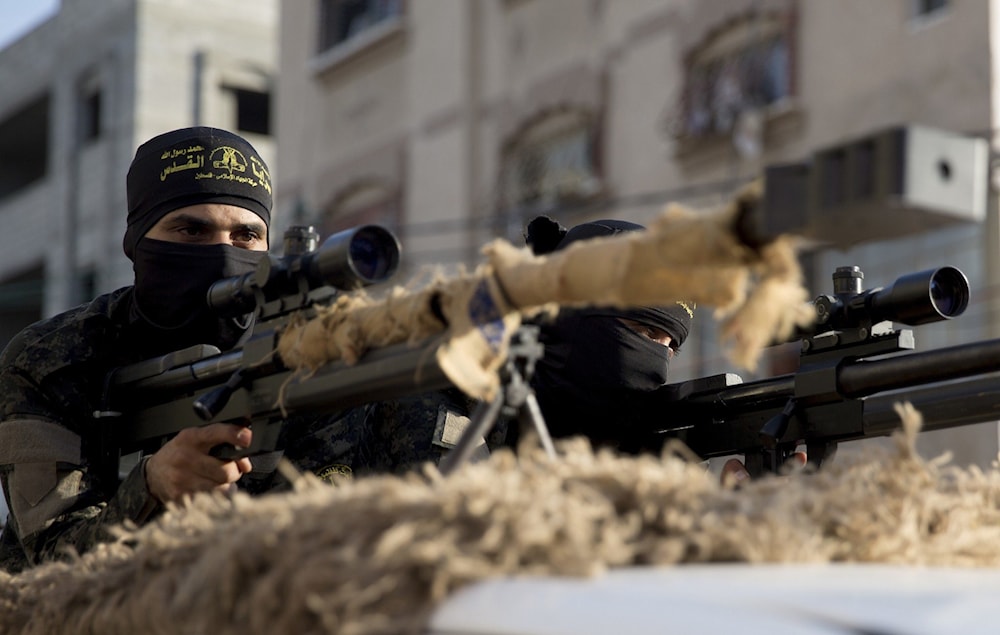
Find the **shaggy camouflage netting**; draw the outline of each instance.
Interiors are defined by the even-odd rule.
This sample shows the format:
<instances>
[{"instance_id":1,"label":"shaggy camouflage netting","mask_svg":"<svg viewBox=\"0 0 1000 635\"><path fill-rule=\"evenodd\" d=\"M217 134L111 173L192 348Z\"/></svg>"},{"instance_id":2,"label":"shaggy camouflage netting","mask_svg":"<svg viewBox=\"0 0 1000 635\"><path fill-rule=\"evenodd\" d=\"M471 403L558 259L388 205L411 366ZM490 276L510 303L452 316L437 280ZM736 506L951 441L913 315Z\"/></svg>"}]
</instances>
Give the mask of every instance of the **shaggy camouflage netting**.
<instances>
[{"instance_id":1,"label":"shaggy camouflage netting","mask_svg":"<svg viewBox=\"0 0 1000 635\"><path fill-rule=\"evenodd\" d=\"M414 343L447 330L447 339L434 356L449 380L471 398L492 401L499 386L497 370L506 358L507 345L522 315L586 305L633 306L666 304L681 300L712 308L720 323L720 341L730 359L740 367L754 369L764 349L774 341L786 341L796 328L810 324L816 317L802 281L794 237L782 236L764 243L750 245L740 233L741 219L760 203L762 185L756 182L738 192L730 202L716 210L693 210L678 204L668 205L646 231L579 241L555 253L537 257L502 240L493 241L482 249L487 261L471 273L448 279L437 279L419 288L396 287L377 300L360 293L342 295L329 307L319 307L315 318L294 320L283 330L277 349L284 364L308 373L335 359L353 363L368 350L402 342Z\"/></svg>"},{"instance_id":2,"label":"shaggy camouflage netting","mask_svg":"<svg viewBox=\"0 0 1000 635\"><path fill-rule=\"evenodd\" d=\"M553 463L540 453L497 453L490 462L468 465L445 480L432 468L408 477L372 477L334 487L310 478L301 478L296 492L259 498L202 496L138 531L122 531L119 541L69 563L51 563L15 576L0 574L0 625L6 634L191 634L338 633L348 635L419 632L436 605L459 588L484 578L507 575L593 576L613 567L713 562L878 562L938 566L995 567L1000 565L1000 472L965 469L920 459L913 448L915 414L908 414L910 430L891 447L880 445L817 472L765 478L732 490L701 466L672 456L636 458L591 453L577 442L562 446L563 458Z\"/></svg>"}]
</instances>

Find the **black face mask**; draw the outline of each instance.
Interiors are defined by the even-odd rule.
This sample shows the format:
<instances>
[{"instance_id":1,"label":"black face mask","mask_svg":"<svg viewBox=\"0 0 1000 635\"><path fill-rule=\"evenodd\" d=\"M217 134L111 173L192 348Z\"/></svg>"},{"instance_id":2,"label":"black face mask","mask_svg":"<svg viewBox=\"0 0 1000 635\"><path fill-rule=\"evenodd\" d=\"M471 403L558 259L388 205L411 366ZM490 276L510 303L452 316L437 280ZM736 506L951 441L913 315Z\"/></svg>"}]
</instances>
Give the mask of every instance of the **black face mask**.
<instances>
[{"instance_id":1,"label":"black face mask","mask_svg":"<svg viewBox=\"0 0 1000 635\"><path fill-rule=\"evenodd\" d=\"M670 355L668 348L636 333L607 313L580 311L561 315L556 322L543 328L544 356L537 364L534 385L547 422L554 436L584 434L595 440L615 438L621 426L631 417L630 402L637 395L652 391L667 383Z\"/></svg>"},{"instance_id":2,"label":"black face mask","mask_svg":"<svg viewBox=\"0 0 1000 635\"><path fill-rule=\"evenodd\" d=\"M538 365L547 369L552 376L558 374L560 384L588 393L617 393L623 391L652 391L666 383L670 356L668 348L633 331L614 317L582 312L559 318L553 329L548 329L545 344L545 355Z\"/></svg>"},{"instance_id":3,"label":"black face mask","mask_svg":"<svg viewBox=\"0 0 1000 635\"><path fill-rule=\"evenodd\" d=\"M229 245L194 245L143 238L136 246L134 262L135 282L135 301L133 305L133 316L150 328L155 336L162 338L160 348L174 349L197 344L212 344L224 349L233 347L250 326L250 319L237 320L216 316L208 306L206 300L207 291L215 281L253 271L267 252L247 250Z\"/></svg>"}]
</instances>

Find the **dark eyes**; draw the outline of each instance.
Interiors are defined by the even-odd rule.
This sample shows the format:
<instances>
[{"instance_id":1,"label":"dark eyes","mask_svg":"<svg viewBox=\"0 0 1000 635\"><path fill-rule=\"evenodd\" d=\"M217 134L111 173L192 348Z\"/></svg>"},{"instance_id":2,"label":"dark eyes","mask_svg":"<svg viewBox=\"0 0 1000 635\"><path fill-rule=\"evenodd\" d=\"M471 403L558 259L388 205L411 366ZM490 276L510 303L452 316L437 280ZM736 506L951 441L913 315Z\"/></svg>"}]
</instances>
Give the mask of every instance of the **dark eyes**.
<instances>
[{"instance_id":1,"label":"dark eyes","mask_svg":"<svg viewBox=\"0 0 1000 635\"><path fill-rule=\"evenodd\" d=\"M633 320L619 318L619 321L635 333L657 343L665 346L668 350L668 358L673 358L678 352L675 348L663 342L670 337L669 333L661 329L649 326Z\"/></svg>"},{"instance_id":2,"label":"dark eyes","mask_svg":"<svg viewBox=\"0 0 1000 635\"><path fill-rule=\"evenodd\" d=\"M666 334L663 330L642 326L641 325L633 328L633 330L639 334L657 343L661 343ZM672 359L678 352L671 345L665 345L668 352L668 359Z\"/></svg>"},{"instance_id":3,"label":"dark eyes","mask_svg":"<svg viewBox=\"0 0 1000 635\"><path fill-rule=\"evenodd\" d=\"M243 242L254 242L262 239L261 235L255 231L249 230L237 232L234 236L234 239Z\"/></svg>"},{"instance_id":4,"label":"dark eyes","mask_svg":"<svg viewBox=\"0 0 1000 635\"><path fill-rule=\"evenodd\" d=\"M177 228L178 232L191 237L196 237L207 233L207 228L200 225L184 225Z\"/></svg>"},{"instance_id":5,"label":"dark eyes","mask_svg":"<svg viewBox=\"0 0 1000 635\"><path fill-rule=\"evenodd\" d=\"M667 335L665 331L658 329L642 325L638 325L633 327L638 333L652 339L657 340L661 339Z\"/></svg>"},{"instance_id":6,"label":"dark eyes","mask_svg":"<svg viewBox=\"0 0 1000 635\"><path fill-rule=\"evenodd\" d=\"M203 225L192 224L181 226L177 228L178 232L190 238L196 238L205 236L209 236L215 232L213 228ZM249 229L242 229L232 233L232 238L235 242L246 243L252 243L263 239L260 233Z\"/></svg>"},{"instance_id":7,"label":"dark eyes","mask_svg":"<svg viewBox=\"0 0 1000 635\"><path fill-rule=\"evenodd\" d=\"M655 339L655 333L651 328L640 325L635 325L631 327L633 331L650 339Z\"/></svg>"}]
</instances>

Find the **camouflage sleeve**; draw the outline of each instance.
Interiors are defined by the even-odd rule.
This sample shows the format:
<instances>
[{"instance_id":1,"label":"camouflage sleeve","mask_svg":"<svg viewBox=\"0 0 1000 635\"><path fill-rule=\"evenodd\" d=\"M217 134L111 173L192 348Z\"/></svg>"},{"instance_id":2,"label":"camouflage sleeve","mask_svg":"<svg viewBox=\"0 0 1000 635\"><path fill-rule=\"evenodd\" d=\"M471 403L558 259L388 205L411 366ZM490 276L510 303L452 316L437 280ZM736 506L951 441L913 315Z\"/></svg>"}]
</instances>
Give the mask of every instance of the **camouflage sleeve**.
<instances>
[{"instance_id":1,"label":"camouflage sleeve","mask_svg":"<svg viewBox=\"0 0 1000 635\"><path fill-rule=\"evenodd\" d=\"M442 394L436 392L409 398L383 401L367 405L365 415L366 423L371 431L368 442L360 450L358 469L361 473L401 473L428 461L437 463L446 449L435 443L435 432L440 410L445 400Z\"/></svg>"},{"instance_id":2,"label":"camouflage sleeve","mask_svg":"<svg viewBox=\"0 0 1000 635\"><path fill-rule=\"evenodd\" d=\"M111 497L101 496L103 489L94 483L80 454L80 439L75 433L49 421L25 419L0 421L0 472L10 512L6 533L17 536L25 564L36 564L41 561L59 558L69 547L81 553L112 538L107 528L127 520L141 524L158 508L158 504L147 491L144 473L145 461L139 462ZM11 536L5 536L7 545L11 544Z\"/></svg>"},{"instance_id":3,"label":"camouflage sleeve","mask_svg":"<svg viewBox=\"0 0 1000 635\"><path fill-rule=\"evenodd\" d=\"M284 457L300 472L310 472L329 482L369 473L400 472L426 461L437 461L448 447L433 442L441 407L446 403L454 411L465 411L455 399L442 391L417 396L412 398L374 402L331 415L301 416L289 421L283 431ZM268 491L287 489L288 483L277 475L267 486ZM262 488L257 484L252 493L260 493Z\"/></svg>"},{"instance_id":4,"label":"camouflage sleeve","mask_svg":"<svg viewBox=\"0 0 1000 635\"><path fill-rule=\"evenodd\" d=\"M363 407L331 414L297 415L284 423L279 441L282 458L300 473L312 473L331 482L352 476L358 449L364 443L369 431L364 428ZM255 471L243 476L239 482L240 488L253 495L289 490L291 486L283 474L275 470L257 472L257 457L250 457Z\"/></svg>"},{"instance_id":5,"label":"camouflage sleeve","mask_svg":"<svg viewBox=\"0 0 1000 635\"><path fill-rule=\"evenodd\" d=\"M33 564L46 560L57 559L69 548L81 553L88 551L98 544L113 539L108 528L130 521L139 525L146 523L162 506L148 491L144 474L146 459L143 459L129 474L109 501L96 501L84 506L76 505L69 511L57 517L43 530L22 540ZM80 501L90 498L86 493L81 493Z\"/></svg>"},{"instance_id":6,"label":"camouflage sleeve","mask_svg":"<svg viewBox=\"0 0 1000 635\"><path fill-rule=\"evenodd\" d=\"M5 565L25 566L61 556L67 548L83 552L111 538L108 528L125 520L143 523L158 505L146 489L143 462L120 484L115 465L104 469L94 443L97 433L93 416L109 363L107 344L111 344L106 317L93 313L89 322L70 312L27 328L13 338L0 355L0 473L10 514L0 542L0 557Z\"/></svg>"},{"instance_id":7,"label":"camouflage sleeve","mask_svg":"<svg viewBox=\"0 0 1000 635\"><path fill-rule=\"evenodd\" d=\"M362 472L382 472L401 473L415 468L424 463L431 462L437 464L446 453L454 447L469 423L474 404L458 390L441 390L406 398L379 402L367 405L365 414L366 424L370 432L367 443L359 449L358 470ZM482 459L489 455L485 442L481 440L473 459Z\"/></svg>"},{"instance_id":8,"label":"camouflage sleeve","mask_svg":"<svg viewBox=\"0 0 1000 635\"><path fill-rule=\"evenodd\" d=\"M379 473L403 473L427 462L437 463L455 444L467 424L474 404L457 390L442 390L400 399L378 401L332 415L302 416L288 422L283 430L284 456L299 472L310 472L329 482L360 475ZM244 488L254 493L287 489L289 484L277 473L273 478L244 484ZM475 459L489 455L484 443L478 450Z\"/></svg>"}]
</instances>

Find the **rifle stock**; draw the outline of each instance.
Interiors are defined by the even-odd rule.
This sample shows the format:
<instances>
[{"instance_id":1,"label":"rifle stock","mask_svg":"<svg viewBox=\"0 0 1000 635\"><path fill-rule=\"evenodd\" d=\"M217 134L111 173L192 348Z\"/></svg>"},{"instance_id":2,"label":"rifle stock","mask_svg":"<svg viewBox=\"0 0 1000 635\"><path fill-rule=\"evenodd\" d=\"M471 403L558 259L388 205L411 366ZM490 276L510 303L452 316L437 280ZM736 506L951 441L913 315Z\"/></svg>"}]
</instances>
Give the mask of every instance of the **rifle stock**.
<instances>
[{"instance_id":1,"label":"rifle stock","mask_svg":"<svg viewBox=\"0 0 1000 635\"><path fill-rule=\"evenodd\" d=\"M195 416L196 404L207 395L223 387L235 371L244 373L243 383L231 393L224 406L210 420L214 422L252 423L254 428L253 445L238 455L251 455L274 450L281 424L285 418L306 412L318 414L334 412L376 400L410 395L446 387L449 383L433 355L442 338L434 338L417 347L403 344L372 351L357 363L333 362L306 376L276 364L245 366L246 349L187 361L200 349L192 349L172 358L184 361L175 365L162 358L163 372L136 379L134 369L127 367L123 377L132 377L114 384L118 391L129 394L123 415L110 432L116 446L124 453L145 448L149 442L168 438L184 428L205 423Z\"/></svg>"}]
</instances>

